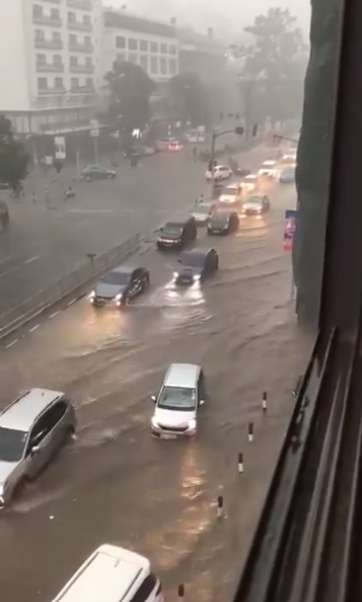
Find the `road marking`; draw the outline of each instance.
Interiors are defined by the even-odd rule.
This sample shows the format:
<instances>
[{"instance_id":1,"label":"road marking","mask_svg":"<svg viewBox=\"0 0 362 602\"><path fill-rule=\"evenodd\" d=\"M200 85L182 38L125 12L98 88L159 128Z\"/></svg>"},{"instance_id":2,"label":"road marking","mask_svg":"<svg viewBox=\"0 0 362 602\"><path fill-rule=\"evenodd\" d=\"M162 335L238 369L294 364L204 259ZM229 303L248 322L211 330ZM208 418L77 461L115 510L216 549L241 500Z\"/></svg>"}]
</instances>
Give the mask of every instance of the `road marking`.
<instances>
[{"instance_id":1,"label":"road marking","mask_svg":"<svg viewBox=\"0 0 362 602\"><path fill-rule=\"evenodd\" d=\"M32 256L34 257L29 258L24 262L25 264L29 264L37 260L40 256L41 255L35 255L37 256Z\"/></svg>"},{"instance_id":2,"label":"road marking","mask_svg":"<svg viewBox=\"0 0 362 602\"><path fill-rule=\"evenodd\" d=\"M114 213L114 209L71 209L67 212L69 213L76 214L107 214Z\"/></svg>"},{"instance_id":3,"label":"road marking","mask_svg":"<svg viewBox=\"0 0 362 602\"><path fill-rule=\"evenodd\" d=\"M40 324L38 324L36 325L30 329L29 330L28 332L31 333L33 332L40 327Z\"/></svg>"},{"instance_id":4,"label":"road marking","mask_svg":"<svg viewBox=\"0 0 362 602\"><path fill-rule=\"evenodd\" d=\"M16 339L14 340L10 343L6 345L6 349L10 348L15 345L18 341L20 339Z\"/></svg>"},{"instance_id":5,"label":"road marking","mask_svg":"<svg viewBox=\"0 0 362 602\"><path fill-rule=\"evenodd\" d=\"M57 315L61 312L57 311L53 313L49 316L49 319L52 319L57 316Z\"/></svg>"},{"instance_id":6,"label":"road marking","mask_svg":"<svg viewBox=\"0 0 362 602\"><path fill-rule=\"evenodd\" d=\"M68 307L75 303L77 300L78 299L73 299L67 303L67 305Z\"/></svg>"}]
</instances>

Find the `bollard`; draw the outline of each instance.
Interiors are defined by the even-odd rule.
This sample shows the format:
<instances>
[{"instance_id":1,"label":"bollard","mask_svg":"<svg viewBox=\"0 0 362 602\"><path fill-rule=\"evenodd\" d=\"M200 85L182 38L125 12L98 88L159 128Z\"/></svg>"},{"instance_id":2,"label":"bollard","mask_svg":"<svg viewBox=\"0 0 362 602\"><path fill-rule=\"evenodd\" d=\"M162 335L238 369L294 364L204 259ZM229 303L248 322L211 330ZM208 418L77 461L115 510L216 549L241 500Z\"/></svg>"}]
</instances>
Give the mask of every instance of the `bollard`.
<instances>
[{"instance_id":1,"label":"bollard","mask_svg":"<svg viewBox=\"0 0 362 602\"><path fill-rule=\"evenodd\" d=\"M262 397L262 409L265 413L267 410L267 392L263 392Z\"/></svg>"},{"instance_id":2,"label":"bollard","mask_svg":"<svg viewBox=\"0 0 362 602\"><path fill-rule=\"evenodd\" d=\"M240 453L238 455L238 471L241 475L244 471L243 460L243 455L244 454Z\"/></svg>"},{"instance_id":3,"label":"bollard","mask_svg":"<svg viewBox=\"0 0 362 602\"><path fill-rule=\"evenodd\" d=\"M250 443L253 442L254 436L254 432L253 423L249 423L248 430L248 440Z\"/></svg>"},{"instance_id":4,"label":"bollard","mask_svg":"<svg viewBox=\"0 0 362 602\"><path fill-rule=\"evenodd\" d=\"M183 583L178 585L178 597L179 599L183 599L184 598L185 590L184 585Z\"/></svg>"},{"instance_id":5,"label":"bollard","mask_svg":"<svg viewBox=\"0 0 362 602\"><path fill-rule=\"evenodd\" d=\"M223 496L218 496L217 501L217 517L220 518L223 516L223 507L224 505L223 500Z\"/></svg>"}]
</instances>

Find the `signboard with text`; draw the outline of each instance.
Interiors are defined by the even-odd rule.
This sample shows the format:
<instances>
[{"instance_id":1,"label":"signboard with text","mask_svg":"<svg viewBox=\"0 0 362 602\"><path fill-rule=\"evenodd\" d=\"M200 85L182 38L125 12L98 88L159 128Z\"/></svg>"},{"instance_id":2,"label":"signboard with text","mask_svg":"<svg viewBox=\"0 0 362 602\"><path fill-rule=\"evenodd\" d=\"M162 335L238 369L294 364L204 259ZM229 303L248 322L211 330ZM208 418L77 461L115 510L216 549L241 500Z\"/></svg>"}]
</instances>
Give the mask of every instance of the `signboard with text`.
<instances>
[{"instance_id":1,"label":"signboard with text","mask_svg":"<svg viewBox=\"0 0 362 602\"><path fill-rule=\"evenodd\" d=\"M295 234L296 226L298 211L296 210L286 210L285 213L284 236L283 241L283 249L286 251L291 251L293 247L294 236Z\"/></svg>"}]
</instances>

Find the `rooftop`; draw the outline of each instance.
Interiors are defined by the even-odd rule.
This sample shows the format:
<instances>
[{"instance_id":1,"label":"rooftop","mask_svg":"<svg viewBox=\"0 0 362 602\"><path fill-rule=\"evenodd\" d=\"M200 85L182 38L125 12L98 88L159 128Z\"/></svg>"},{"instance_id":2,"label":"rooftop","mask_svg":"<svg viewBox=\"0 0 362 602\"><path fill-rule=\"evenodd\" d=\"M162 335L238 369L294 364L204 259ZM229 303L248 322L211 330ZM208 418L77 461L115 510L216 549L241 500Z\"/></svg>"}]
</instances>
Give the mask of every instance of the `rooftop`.
<instances>
[{"instance_id":1,"label":"rooftop","mask_svg":"<svg viewBox=\"0 0 362 602\"><path fill-rule=\"evenodd\" d=\"M132 14L125 10L119 10L110 8L106 8L103 13L104 22L105 28L115 28L147 34L170 38L176 38L176 28L173 24L154 20L134 14Z\"/></svg>"},{"instance_id":2,"label":"rooftop","mask_svg":"<svg viewBox=\"0 0 362 602\"><path fill-rule=\"evenodd\" d=\"M53 402L57 399L63 396L63 392L35 388L25 393L3 411L0 415L0 427L23 431L28 431L39 414L40 414Z\"/></svg>"}]
</instances>

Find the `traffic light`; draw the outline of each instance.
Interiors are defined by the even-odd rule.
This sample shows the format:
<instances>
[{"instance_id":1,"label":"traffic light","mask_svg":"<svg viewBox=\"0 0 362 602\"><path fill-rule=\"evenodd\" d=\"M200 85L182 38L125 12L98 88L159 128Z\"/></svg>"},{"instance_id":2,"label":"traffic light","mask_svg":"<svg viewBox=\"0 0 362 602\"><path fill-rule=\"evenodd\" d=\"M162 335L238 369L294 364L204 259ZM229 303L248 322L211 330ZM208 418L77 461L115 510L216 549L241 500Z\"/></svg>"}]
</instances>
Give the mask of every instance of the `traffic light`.
<instances>
[{"instance_id":1,"label":"traffic light","mask_svg":"<svg viewBox=\"0 0 362 602\"><path fill-rule=\"evenodd\" d=\"M257 134L258 130L258 127L255 123L252 128L252 135L254 138Z\"/></svg>"},{"instance_id":2,"label":"traffic light","mask_svg":"<svg viewBox=\"0 0 362 602\"><path fill-rule=\"evenodd\" d=\"M245 132L245 128L241 126L239 126L235 128L235 133L239 135L243 135Z\"/></svg>"}]
</instances>

